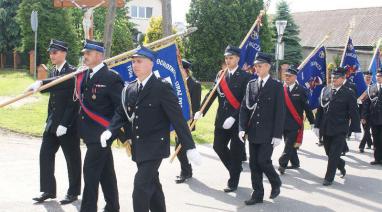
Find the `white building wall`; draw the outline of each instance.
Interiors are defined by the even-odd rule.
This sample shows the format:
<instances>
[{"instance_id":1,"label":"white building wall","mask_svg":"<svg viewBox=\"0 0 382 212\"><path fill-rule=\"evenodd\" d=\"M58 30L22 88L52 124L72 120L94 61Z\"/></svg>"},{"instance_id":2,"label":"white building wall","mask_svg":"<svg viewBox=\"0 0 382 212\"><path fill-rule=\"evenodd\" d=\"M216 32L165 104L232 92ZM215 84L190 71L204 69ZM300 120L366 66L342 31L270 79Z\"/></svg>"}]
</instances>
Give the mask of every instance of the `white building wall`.
<instances>
[{"instance_id":1,"label":"white building wall","mask_svg":"<svg viewBox=\"0 0 382 212\"><path fill-rule=\"evenodd\" d=\"M143 7L151 7L152 9L152 16L155 17L162 16L162 5L161 0L132 0L125 3L128 8L129 12L128 16L130 17L130 21L136 24L137 25L136 27L140 32L145 33L149 25L149 18L132 17L132 6Z\"/></svg>"}]
</instances>

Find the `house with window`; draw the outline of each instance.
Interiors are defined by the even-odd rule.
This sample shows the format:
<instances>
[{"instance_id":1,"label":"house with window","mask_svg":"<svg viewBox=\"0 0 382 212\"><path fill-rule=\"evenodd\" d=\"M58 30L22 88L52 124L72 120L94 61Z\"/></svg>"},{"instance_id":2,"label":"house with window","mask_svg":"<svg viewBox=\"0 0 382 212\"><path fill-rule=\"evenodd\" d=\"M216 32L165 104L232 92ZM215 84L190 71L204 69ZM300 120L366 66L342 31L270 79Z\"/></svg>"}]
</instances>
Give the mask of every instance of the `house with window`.
<instances>
[{"instance_id":1,"label":"house with window","mask_svg":"<svg viewBox=\"0 0 382 212\"><path fill-rule=\"evenodd\" d=\"M126 7L128 7L128 11L129 11L128 15L130 19L130 21L136 24L137 25L136 27L140 32L145 33L149 25L150 18L154 16L155 17L162 16L162 4L161 0L131 0L126 3Z\"/></svg>"},{"instance_id":2,"label":"house with window","mask_svg":"<svg viewBox=\"0 0 382 212\"><path fill-rule=\"evenodd\" d=\"M291 13L295 22L299 27L300 31L299 36L301 40L300 43L303 48L304 59L325 36L330 33L329 39L324 43L327 48L327 63L333 63L337 58L341 59L343 52L344 46L346 42L349 24L351 20L354 25L351 35L356 52L361 66L361 70L366 71L368 68L373 55L374 49L378 40L382 38L382 7L373 7L369 8L363 8L343 9L320 11L301 12Z\"/></svg>"}]
</instances>

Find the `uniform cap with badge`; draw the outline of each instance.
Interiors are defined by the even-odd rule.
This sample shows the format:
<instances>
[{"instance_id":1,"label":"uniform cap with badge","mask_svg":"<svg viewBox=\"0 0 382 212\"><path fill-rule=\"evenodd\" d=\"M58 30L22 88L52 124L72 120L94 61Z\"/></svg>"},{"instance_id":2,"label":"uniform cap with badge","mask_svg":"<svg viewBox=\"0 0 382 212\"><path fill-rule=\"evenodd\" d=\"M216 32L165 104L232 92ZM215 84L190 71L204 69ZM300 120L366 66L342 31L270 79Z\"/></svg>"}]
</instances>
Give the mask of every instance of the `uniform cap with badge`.
<instances>
[{"instance_id":1,"label":"uniform cap with badge","mask_svg":"<svg viewBox=\"0 0 382 212\"><path fill-rule=\"evenodd\" d=\"M84 42L84 46L82 51L80 52L93 51L97 51L103 53L105 52L104 44L101 42L96 41L87 39Z\"/></svg>"},{"instance_id":2,"label":"uniform cap with badge","mask_svg":"<svg viewBox=\"0 0 382 212\"><path fill-rule=\"evenodd\" d=\"M229 45L228 45L225 50L224 55L225 56L230 56L235 55L239 57L240 57L241 49L235 46Z\"/></svg>"},{"instance_id":3,"label":"uniform cap with badge","mask_svg":"<svg viewBox=\"0 0 382 212\"><path fill-rule=\"evenodd\" d=\"M272 56L266 53L260 52L259 51L256 55L255 59L254 64L259 64L266 63L271 64L272 62Z\"/></svg>"},{"instance_id":4,"label":"uniform cap with badge","mask_svg":"<svg viewBox=\"0 0 382 212\"><path fill-rule=\"evenodd\" d=\"M56 51L63 51L67 52L68 50L68 44L66 42L58 40L52 39L50 42L49 46L47 50L47 52Z\"/></svg>"},{"instance_id":5,"label":"uniform cap with badge","mask_svg":"<svg viewBox=\"0 0 382 212\"><path fill-rule=\"evenodd\" d=\"M156 52L155 52L152 50L148 48L143 46L139 46L138 50L136 50L136 51L131 57L131 58L140 57L146 58L149 59L154 62L154 61L156 57Z\"/></svg>"}]
</instances>

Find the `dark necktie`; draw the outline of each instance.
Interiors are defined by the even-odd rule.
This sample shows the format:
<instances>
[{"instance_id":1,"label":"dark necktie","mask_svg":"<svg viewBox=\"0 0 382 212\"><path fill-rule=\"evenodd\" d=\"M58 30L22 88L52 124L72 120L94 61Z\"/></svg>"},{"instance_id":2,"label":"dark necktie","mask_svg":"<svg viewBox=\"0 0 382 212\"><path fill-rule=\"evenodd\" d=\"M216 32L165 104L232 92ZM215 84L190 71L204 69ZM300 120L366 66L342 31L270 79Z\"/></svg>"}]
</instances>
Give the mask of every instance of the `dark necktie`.
<instances>
[{"instance_id":1,"label":"dark necktie","mask_svg":"<svg viewBox=\"0 0 382 212\"><path fill-rule=\"evenodd\" d=\"M337 92L337 90L336 89L332 89L332 96L334 96Z\"/></svg>"},{"instance_id":2,"label":"dark necktie","mask_svg":"<svg viewBox=\"0 0 382 212\"><path fill-rule=\"evenodd\" d=\"M261 91L263 87L263 82L265 81L261 80L260 82L259 93Z\"/></svg>"},{"instance_id":3,"label":"dark necktie","mask_svg":"<svg viewBox=\"0 0 382 212\"><path fill-rule=\"evenodd\" d=\"M143 89L143 84L141 83L139 83L138 94L139 95Z\"/></svg>"},{"instance_id":4,"label":"dark necktie","mask_svg":"<svg viewBox=\"0 0 382 212\"><path fill-rule=\"evenodd\" d=\"M59 75L59 72L57 68L55 68L53 72L53 75L54 77Z\"/></svg>"}]
</instances>

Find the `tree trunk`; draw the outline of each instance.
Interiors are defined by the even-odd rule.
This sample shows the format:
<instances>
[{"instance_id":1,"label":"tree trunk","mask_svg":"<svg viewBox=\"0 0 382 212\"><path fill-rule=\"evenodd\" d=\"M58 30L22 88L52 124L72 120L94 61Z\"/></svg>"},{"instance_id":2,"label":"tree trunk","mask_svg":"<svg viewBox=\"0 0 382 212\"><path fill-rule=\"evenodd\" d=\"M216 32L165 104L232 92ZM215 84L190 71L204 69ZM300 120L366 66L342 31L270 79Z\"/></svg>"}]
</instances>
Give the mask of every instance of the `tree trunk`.
<instances>
[{"instance_id":1,"label":"tree trunk","mask_svg":"<svg viewBox=\"0 0 382 212\"><path fill-rule=\"evenodd\" d=\"M116 2L118 0L109 0L108 11L106 15L104 33L104 39L103 39L105 47L106 52L105 53L105 58L109 58L111 55L112 36L113 32L113 24L115 20L116 14L117 5Z\"/></svg>"},{"instance_id":2,"label":"tree trunk","mask_svg":"<svg viewBox=\"0 0 382 212\"><path fill-rule=\"evenodd\" d=\"M172 21L171 4L171 0L162 0L162 21L163 33L163 37L166 37L172 34Z\"/></svg>"}]
</instances>

